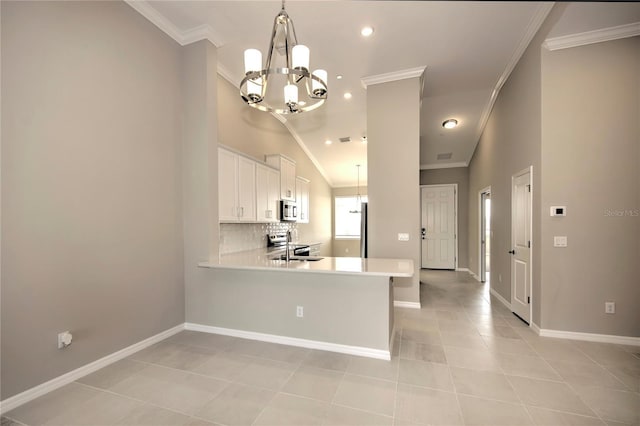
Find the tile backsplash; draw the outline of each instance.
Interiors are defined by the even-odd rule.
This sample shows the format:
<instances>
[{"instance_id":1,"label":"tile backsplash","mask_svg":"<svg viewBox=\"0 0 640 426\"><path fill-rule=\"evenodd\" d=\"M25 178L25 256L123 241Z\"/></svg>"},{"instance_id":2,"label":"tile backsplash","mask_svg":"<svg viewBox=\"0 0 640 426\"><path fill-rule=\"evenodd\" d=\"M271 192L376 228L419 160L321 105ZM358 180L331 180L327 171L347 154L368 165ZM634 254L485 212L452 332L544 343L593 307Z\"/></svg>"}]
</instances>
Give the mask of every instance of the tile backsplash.
<instances>
[{"instance_id":1,"label":"tile backsplash","mask_svg":"<svg viewBox=\"0 0 640 426\"><path fill-rule=\"evenodd\" d=\"M282 234L291 229L295 241L297 233L297 223L277 222L279 223L260 223L256 224L248 223L224 223L220 224L220 237L219 250L220 254L225 254L265 247L267 246L267 234Z\"/></svg>"}]
</instances>

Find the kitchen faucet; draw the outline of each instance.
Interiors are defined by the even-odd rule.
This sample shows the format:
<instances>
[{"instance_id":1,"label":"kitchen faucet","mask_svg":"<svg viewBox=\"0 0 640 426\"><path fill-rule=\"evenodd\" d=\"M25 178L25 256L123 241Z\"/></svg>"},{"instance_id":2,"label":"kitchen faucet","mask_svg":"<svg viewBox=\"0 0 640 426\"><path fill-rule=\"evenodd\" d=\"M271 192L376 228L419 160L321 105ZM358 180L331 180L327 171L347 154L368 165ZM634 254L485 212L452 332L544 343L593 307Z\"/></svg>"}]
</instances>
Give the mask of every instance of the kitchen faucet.
<instances>
[{"instance_id":1,"label":"kitchen faucet","mask_svg":"<svg viewBox=\"0 0 640 426\"><path fill-rule=\"evenodd\" d=\"M290 249L289 245L291 241L291 232L289 229L286 234L286 247L285 258L286 262L289 262L290 260Z\"/></svg>"}]
</instances>

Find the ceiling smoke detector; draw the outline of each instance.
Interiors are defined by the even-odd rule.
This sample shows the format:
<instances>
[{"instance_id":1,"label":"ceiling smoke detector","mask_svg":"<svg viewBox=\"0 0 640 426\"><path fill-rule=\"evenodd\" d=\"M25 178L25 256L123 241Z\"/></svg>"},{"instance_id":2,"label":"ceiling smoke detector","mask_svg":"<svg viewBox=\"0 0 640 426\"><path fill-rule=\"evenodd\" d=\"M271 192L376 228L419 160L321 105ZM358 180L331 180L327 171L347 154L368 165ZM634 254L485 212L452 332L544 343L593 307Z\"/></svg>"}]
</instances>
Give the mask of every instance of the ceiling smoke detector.
<instances>
[{"instance_id":1,"label":"ceiling smoke detector","mask_svg":"<svg viewBox=\"0 0 640 426\"><path fill-rule=\"evenodd\" d=\"M452 153L450 152L448 153L441 153L437 155L437 160L448 160L452 158Z\"/></svg>"},{"instance_id":2,"label":"ceiling smoke detector","mask_svg":"<svg viewBox=\"0 0 640 426\"><path fill-rule=\"evenodd\" d=\"M340 142L343 143L350 142L351 140L351 138L349 137L343 137L339 138Z\"/></svg>"}]
</instances>

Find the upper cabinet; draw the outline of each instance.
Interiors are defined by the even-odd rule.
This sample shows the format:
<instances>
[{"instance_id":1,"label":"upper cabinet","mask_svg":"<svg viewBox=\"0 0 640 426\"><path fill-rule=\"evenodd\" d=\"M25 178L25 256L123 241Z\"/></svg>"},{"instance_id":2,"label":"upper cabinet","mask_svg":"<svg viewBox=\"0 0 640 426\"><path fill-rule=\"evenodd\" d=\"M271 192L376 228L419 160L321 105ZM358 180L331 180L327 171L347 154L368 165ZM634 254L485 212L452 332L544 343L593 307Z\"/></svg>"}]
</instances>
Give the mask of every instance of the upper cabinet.
<instances>
[{"instance_id":1,"label":"upper cabinet","mask_svg":"<svg viewBox=\"0 0 640 426\"><path fill-rule=\"evenodd\" d=\"M298 223L309 223L309 180L295 175L295 161L280 155L270 155L266 157L267 165L224 147L218 147L218 180L219 222L279 222L278 207L280 199L295 201L298 207Z\"/></svg>"},{"instance_id":2,"label":"upper cabinet","mask_svg":"<svg viewBox=\"0 0 640 426\"><path fill-rule=\"evenodd\" d=\"M309 191L309 180L298 176L296 179L296 201L298 208L298 223L309 223L309 210L310 212L309 203L310 196Z\"/></svg>"},{"instance_id":3,"label":"upper cabinet","mask_svg":"<svg viewBox=\"0 0 640 426\"><path fill-rule=\"evenodd\" d=\"M295 201L296 197L296 191L295 187L296 183L296 162L280 154L266 155L266 163L271 166L279 170L280 170L280 198L286 200Z\"/></svg>"},{"instance_id":4,"label":"upper cabinet","mask_svg":"<svg viewBox=\"0 0 640 426\"><path fill-rule=\"evenodd\" d=\"M219 189L218 193L219 205L219 221L224 222L256 222L256 162L223 148L218 148L218 165Z\"/></svg>"},{"instance_id":5,"label":"upper cabinet","mask_svg":"<svg viewBox=\"0 0 640 426\"><path fill-rule=\"evenodd\" d=\"M256 166L256 194L257 222L277 222L279 219L277 213L277 208L280 197L280 172L271 167L257 163Z\"/></svg>"},{"instance_id":6,"label":"upper cabinet","mask_svg":"<svg viewBox=\"0 0 640 426\"><path fill-rule=\"evenodd\" d=\"M219 147L218 152L218 194L219 216L219 221L238 221L237 194L238 186L238 155Z\"/></svg>"}]
</instances>

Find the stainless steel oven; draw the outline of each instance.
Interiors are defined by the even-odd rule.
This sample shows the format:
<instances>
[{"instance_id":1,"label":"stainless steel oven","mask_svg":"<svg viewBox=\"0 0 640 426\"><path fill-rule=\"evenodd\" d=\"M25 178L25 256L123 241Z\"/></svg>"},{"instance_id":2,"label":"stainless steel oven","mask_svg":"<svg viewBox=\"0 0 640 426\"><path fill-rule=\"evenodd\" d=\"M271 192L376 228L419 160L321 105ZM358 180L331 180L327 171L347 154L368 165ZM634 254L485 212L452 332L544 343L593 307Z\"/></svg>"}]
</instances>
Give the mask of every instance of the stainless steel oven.
<instances>
[{"instance_id":1,"label":"stainless steel oven","mask_svg":"<svg viewBox=\"0 0 640 426\"><path fill-rule=\"evenodd\" d=\"M294 245L294 249L293 251L295 256L309 256L310 254L310 247L307 245Z\"/></svg>"}]
</instances>

